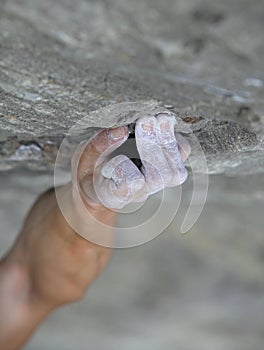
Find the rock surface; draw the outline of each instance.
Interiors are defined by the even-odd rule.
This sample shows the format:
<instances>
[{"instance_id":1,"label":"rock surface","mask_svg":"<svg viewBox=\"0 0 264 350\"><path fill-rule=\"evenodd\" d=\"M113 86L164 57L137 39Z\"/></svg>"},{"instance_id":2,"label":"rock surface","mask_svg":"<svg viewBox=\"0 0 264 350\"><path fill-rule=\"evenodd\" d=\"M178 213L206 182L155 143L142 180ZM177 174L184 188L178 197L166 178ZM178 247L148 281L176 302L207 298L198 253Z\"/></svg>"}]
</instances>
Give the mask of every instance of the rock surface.
<instances>
[{"instance_id":1,"label":"rock surface","mask_svg":"<svg viewBox=\"0 0 264 350\"><path fill-rule=\"evenodd\" d=\"M167 0L162 2L150 0L140 1L116 1L54 0L43 1L27 0L9 0L1 3L0 20L0 170L21 166L41 170L52 169L58 147L69 128L82 118L87 118L90 112L105 106L127 101L156 100L160 105L171 109L188 123L193 124L192 120L202 118L211 122L203 124L196 134L209 158L209 173L236 173L234 165L237 159L243 159L245 173L253 172L252 158L259 162L263 150L264 110L264 64L261 58L264 51L263 34L264 27L261 15L263 8L261 1L224 1L220 3L209 1L180 1ZM108 127L123 123L122 118L111 114L88 119L89 126ZM227 165L221 166L222 159L234 159ZM257 172L263 171L263 166L256 166ZM210 158L211 152L222 156ZM251 24L245 27L244 22Z\"/></svg>"}]
</instances>

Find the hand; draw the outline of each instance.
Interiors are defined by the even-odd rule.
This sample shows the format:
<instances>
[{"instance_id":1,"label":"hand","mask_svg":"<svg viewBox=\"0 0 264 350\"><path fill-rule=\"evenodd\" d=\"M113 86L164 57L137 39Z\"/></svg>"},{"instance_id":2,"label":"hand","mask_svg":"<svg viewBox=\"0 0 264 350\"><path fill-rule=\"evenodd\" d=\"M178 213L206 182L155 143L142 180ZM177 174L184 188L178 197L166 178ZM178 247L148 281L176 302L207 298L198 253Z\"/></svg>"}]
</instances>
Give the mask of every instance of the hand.
<instances>
[{"instance_id":1,"label":"hand","mask_svg":"<svg viewBox=\"0 0 264 350\"><path fill-rule=\"evenodd\" d=\"M173 117L166 114L160 114L156 116L139 118L136 123L135 133L137 148L143 165L140 170L126 155L119 155L111 158L111 153L127 140L128 137L127 128L122 129L123 134L120 140L114 144L108 141L107 147L105 141L109 131L103 131L99 133L95 139L91 141L90 147L97 150L96 158L98 163L91 161L89 168L83 160L87 158L85 150L79 161L80 174L82 178L77 180L81 185L80 191L84 200L90 204L91 198L94 203L99 203L106 207L113 209L120 209L129 203L145 201L148 196L165 188L180 185L187 179L187 171L183 163L190 154L190 146L186 139L178 133L174 134L174 128L176 121ZM75 153L75 165L80 155L80 149ZM98 149L92 145L96 144L100 145ZM101 142L96 142L101 138Z\"/></svg>"}]
</instances>

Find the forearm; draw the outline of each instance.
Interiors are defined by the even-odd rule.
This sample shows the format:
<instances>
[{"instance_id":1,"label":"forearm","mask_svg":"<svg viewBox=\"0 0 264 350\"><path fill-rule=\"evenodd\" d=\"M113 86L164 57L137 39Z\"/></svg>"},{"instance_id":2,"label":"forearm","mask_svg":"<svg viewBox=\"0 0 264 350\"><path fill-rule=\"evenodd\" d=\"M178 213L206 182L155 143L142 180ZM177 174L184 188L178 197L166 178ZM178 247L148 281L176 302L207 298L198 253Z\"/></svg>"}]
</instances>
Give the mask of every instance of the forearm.
<instances>
[{"instance_id":1,"label":"forearm","mask_svg":"<svg viewBox=\"0 0 264 350\"><path fill-rule=\"evenodd\" d=\"M62 215L57 203L54 189L46 192L39 197L29 212L26 218L20 234L10 251L0 262L0 349L9 350L20 349L47 315L62 305L76 301L83 297L88 287L103 269L110 256L110 249L97 246L85 240L72 230ZM113 224L117 213L101 209L94 210L94 214L100 222L107 219ZM72 188L69 184L60 188L64 193L70 210L77 212L76 204L72 199Z\"/></svg>"},{"instance_id":2,"label":"forearm","mask_svg":"<svg viewBox=\"0 0 264 350\"><path fill-rule=\"evenodd\" d=\"M66 223L62 224L60 213L57 209L57 204L54 198L54 189L51 189L40 195L34 205L28 213L21 231L16 241L10 250L0 262L0 349L11 350L20 349L40 324L56 306L41 299L35 290L37 286L34 285L34 262L32 259L36 250L32 243L32 236L33 238L49 235L56 231L66 232ZM58 226L54 225L56 221ZM41 240L37 238L42 244Z\"/></svg>"},{"instance_id":3,"label":"forearm","mask_svg":"<svg viewBox=\"0 0 264 350\"><path fill-rule=\"evenodd\" d=\"M0 262L0 349L11 350L19 349L28 339L43 319L48 315L51 310L43 304L31 297L30 284L28 280L28 274L27 269L20 263L16 262L12 259L6 258Z\"/></svg>"}]
</instances>

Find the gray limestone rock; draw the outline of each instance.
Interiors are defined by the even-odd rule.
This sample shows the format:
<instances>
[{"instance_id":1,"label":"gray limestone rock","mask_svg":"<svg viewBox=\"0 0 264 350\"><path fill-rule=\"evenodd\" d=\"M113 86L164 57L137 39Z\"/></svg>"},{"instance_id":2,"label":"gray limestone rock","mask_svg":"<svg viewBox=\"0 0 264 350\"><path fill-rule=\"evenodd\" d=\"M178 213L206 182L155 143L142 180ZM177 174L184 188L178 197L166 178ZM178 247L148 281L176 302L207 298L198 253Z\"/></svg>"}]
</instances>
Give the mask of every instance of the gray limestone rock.
<instances>
[{"instance_id":1,"label":"gray limestone rock","mask_svg":"<svg viewBox=\"0 0 264 350\"><path fill-rule=\"evenodd\" d=\"M257 0L241 8L236 1L209 4L205 1L194 4L182 0L161 2L149 0L132 2L126 1L61 1L10 0L1 3L0 26L0 170L8 169L18 166L39 170L52 169L58 147L70 128L84 117L89 127L109 127L119 125L136 118L131 112L129 117L111 113L102 115L90 112L121 102L135 102L154 100L161 106L170 109L193 129L207 156L213 153L220 155L209 160L209 168L228 173L228 166L220 167L224 157L231 157L230 166L234 172L236 161L242 151L245 172L254 171L251 167L251 158L261 158L263 147L263 96L264 90L263 61L259 56L264 50L262 36L264 23L255 20L260 4ZM254 25L248 29L248 35L254 39L247 43L241 33L243 18L254 18ZM239 21L232 23L231 16L239 13Z\"/></svg>"}]
</instances>

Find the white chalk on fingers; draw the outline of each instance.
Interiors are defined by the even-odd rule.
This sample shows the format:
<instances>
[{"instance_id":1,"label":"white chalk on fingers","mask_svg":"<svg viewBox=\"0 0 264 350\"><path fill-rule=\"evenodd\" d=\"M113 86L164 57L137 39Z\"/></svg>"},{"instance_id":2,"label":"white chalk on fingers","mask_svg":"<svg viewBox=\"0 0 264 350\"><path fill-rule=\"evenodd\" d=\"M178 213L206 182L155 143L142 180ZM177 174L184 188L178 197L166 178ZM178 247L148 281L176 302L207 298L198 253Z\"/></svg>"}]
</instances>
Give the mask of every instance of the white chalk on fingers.
<instances>
[{"instance_id":1,"label":"white chalk on fingers","mask_svg":"<svg viewBox=\"0 0 264 350\"><path fill-rule=\"evenodd\" d=\"M155 183L151 184L151 182L160 182L161 177L166 183L166 178L170 170L168 166L167 160L163 153L162 148L159 141L157 119L154 117L143 117L138 119L135 130L137 148L143 165L145 179L148 184L149 188L156 187Z\"/></svg>"},{"instance_id":2,"label":"white chalk on fingers","mask_svg":"<svg viewBox=\"0 0 264 350\"><path fill-rule=\"evenodd\" d=\"M180 133L176 132L175 135L178 145L182 160L183 160L183 162L188 158L191 152L191 147L189 143L186 138L182 135Z\"/></svg>"},{"instance_id":3,"label":"white chalk on fingers","mask_svg":"<svg viewBox=\"0 0 264 350\"><path fill-rule=\"evenodd\" d=\"M174 127L176 123L176 119L168 115L164 114L161 114L157 116L158 129L159 141L169 165L172 170L172 174L171 181L167 185L168 187L173 186L179 185L185 182L187 178L188 174L186 169L183 163L183 161L175 134Z\"/></svg>"},{"instance_id":4,"label":"white chalk on fingers","mask_svg":"<svg viewBox=\"0 0 264 350\"><path fill-rule=\"evenodd\" d=\"M101 171L102 176L104 176L107 182L107 185L104 189L104 197L108 196L108 202L110 201L112 205L116 206L118 201L119 206L123 206L133 201L137 193L142 190L145 185L145 180L142 174L136 166L127 156L123 155L118 155L107 162L104 166Z\"/></svg>"},{"instance_id":5,"label":"white chalk on fingers","mask_svg":"<svg viewBox=\"0 0 264 350\"><path fill-rule=\"evenodd\" d=\"M186 179L188 174L183 162L175 134L174 128L177 123L176 119L173 115L165 113L160 113L155 116L149 117L143 117L138 119L135 130L137 147L143 164L142 171L149 189L150 194L157 192L165 187L170 187L182 184Z\"/></svg>"}]
</instances>

